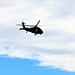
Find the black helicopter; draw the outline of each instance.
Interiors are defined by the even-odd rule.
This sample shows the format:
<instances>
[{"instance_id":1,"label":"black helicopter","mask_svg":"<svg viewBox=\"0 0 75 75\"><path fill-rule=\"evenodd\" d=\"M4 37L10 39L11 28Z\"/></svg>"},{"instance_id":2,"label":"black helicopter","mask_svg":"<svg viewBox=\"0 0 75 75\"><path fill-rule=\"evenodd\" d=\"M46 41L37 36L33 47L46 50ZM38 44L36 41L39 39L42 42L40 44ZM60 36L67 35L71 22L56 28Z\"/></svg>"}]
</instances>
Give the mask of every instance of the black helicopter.
<instances>
[{"instance_id":1,"label":"black helicopter","mask_svg":"<svg viewBox=\"0 0 75 75\"><path fill-rule=\"evenodd\" d=\"M28 31L29 32L34 33L36 35L37 34L41 34L39 35L43 34L43 32L41 28L39 27L38 26L38 25L40 21L40 19L35 26L33 25L26 25L25 21L24 23L23 21L22 24L17 24L18 26L22 26L23 28L18 29L21 30L25 30L27 34ZM32 26L30 27L25 27L27 26Z\"/></svg>"}]
</instances>

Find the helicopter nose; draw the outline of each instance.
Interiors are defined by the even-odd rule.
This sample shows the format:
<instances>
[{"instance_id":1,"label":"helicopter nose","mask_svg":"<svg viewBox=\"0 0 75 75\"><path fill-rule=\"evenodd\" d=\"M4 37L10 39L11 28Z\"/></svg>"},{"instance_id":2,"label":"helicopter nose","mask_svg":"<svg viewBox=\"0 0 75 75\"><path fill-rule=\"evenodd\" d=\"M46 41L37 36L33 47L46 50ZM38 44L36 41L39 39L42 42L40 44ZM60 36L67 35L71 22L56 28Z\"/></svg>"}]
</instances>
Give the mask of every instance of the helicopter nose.
<instances>
[{"instance_id":1,"label":"helicopter nose","mask_svg":"<svg viewBox=\"0 0 75 75\"><path fill-rule=\"evenodd\" d=\"M43 31L42 32L43 34Z\"/></svg>"},{"instance_id":2,"label":"helicopter nose","mask_svg":"<svg viewBox=\"0 0 75 75\"><path fill-rule=\"evenodd\" d=\"M43 34L43 31L41 29L41 34Z\"/></svg>"}]
</instances>

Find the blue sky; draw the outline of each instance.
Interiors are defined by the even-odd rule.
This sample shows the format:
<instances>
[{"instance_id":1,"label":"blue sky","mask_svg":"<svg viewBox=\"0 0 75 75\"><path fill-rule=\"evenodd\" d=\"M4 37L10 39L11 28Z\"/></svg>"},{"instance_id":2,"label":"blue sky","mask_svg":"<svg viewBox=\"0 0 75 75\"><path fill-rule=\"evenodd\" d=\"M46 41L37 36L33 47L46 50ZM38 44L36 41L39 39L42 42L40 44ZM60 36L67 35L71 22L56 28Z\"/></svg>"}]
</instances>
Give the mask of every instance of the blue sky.
<instances>
[{"instance_id":1,"label":"blue sky","mask_svg":"<svg viewBox=\"0 0 75 75\"><path fill-rule=\"evenodd\" d=\"M12 0L2 0L2 1L0 0L0 74L3 75L26 75L42 75L61 75L75 75L75 0ZM25 31L19 31L19 28L21 27L17 27L16 24L21 23L22 19L24 20L26 24L36 24L38 20L42 20L41 21L39 24L43 25L43 24L48 26L41 26L44 32L43 35L41 35L33 36L35 35L28 32L27 35ZM50 25L53 24L55 25Z\"/></svg>"},{"instance_id":2,"label":"blue sky","mask_svg":"<svg viewBox=\"0 0 75 75\"><path fill-rule=\"evenodd\" d=\"M73 72L62 71L59 69L55 69L49 68L49 69L46 67L39 67L35 65L39 63L40 62L33 60L24 59L20 59L14 58L15 59L11 58L13 59L9 58L0 58L0 74L3 75L11 75L9 74L14 75L36 75L34 74L39 75L37 74L42 75L40 74L45 75L51 75L49 74L54 75L58 75L56 74L61 75L59 74L64 75L75 75L75 73Z\"/></svg>"}]
</instances>

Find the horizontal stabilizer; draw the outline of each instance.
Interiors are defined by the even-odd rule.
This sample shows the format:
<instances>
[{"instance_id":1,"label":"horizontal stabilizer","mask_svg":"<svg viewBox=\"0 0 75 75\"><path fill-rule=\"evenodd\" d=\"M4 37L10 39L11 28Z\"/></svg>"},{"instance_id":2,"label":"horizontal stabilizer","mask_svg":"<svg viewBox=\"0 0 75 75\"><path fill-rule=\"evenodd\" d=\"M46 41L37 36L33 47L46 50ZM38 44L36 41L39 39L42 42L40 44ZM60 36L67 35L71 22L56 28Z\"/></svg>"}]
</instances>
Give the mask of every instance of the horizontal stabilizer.
<instances>
[{"instance_id":1,"label":"horizontal stabilizer","mask_svg":"<svg viewBox=\"0 0 75 75\"><path fill-rule=\"evenodd\" d=\"M20 28L19 30L24 30L24 28Z\"/></svg>"}]
</instances>

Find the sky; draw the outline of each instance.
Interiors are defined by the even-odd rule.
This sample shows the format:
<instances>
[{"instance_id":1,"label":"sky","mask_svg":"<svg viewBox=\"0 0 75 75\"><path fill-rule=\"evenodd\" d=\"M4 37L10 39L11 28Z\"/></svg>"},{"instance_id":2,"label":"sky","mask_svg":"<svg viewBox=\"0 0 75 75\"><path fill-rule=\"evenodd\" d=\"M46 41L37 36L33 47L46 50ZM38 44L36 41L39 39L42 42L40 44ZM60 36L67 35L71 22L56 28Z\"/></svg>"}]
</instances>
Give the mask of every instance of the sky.
<instances>
[{"instance_id":1,"label":"sky","mask_svg":"<svg viewBox=\"0 0 75 75\"><path fill-rule=\"evenodd\" d=\"M75 75L75 0L0 0L0 75ZM42 29L44 33L41 35L35 35L29 32L28 31L27 35L25 31L19 31L19 28L22 28L15 25L17 24L21 24L22 20L23 21L27 24L31 24L36 25L39 19L40 20L40 22L38 26ZM39 26L41 25L46 25L44 26Z\"/></svg>"}]
</instances>

